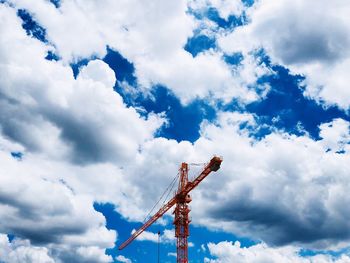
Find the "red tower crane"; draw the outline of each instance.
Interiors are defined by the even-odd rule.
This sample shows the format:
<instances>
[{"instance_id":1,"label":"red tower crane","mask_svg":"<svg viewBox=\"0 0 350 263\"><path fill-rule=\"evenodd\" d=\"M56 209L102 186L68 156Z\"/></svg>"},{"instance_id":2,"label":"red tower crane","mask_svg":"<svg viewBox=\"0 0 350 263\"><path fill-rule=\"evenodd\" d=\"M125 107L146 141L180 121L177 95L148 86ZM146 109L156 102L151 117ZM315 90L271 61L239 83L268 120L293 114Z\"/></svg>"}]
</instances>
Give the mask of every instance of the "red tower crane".
<instances>
[{"instance_id":1,"label":"red tower crane","mask_svg":"<svg viewBox=\"0 0 350 263\"><path fill-rule=\"evenodd\" d=\"M121 250L131 243L135 239L144 231L171 208L176 204L174 212L175 216L173 224L175 225L175 236L177 239L177 263L188 263L188 247L189 225L190 221L189 216L190 208L189 210L188 205L192 200L189 194L196 186L213 171L216 172L220 167L222 161L221 157L214 156L205 166L201 173L192 181L189 181L188 176L188 163L182 163L180 169L180 178L177 192L174 197L163 206L146 222L123 243L119 246L119 250Z\"/></svg>"}]
</instances>

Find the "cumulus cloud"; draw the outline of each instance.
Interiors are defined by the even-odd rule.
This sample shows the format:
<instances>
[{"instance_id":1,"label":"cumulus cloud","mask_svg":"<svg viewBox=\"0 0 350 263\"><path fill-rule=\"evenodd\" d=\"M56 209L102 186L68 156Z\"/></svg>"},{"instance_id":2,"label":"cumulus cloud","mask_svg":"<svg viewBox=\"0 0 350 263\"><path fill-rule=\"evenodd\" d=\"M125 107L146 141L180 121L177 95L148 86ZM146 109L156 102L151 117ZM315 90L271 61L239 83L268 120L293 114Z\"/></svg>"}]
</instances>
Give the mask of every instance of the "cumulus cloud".
<instances>
[{"instance_id":1,"label":"cumulus cloud","mask_svg":"<svg viewBox=\"0 0 350 263\"><path fill-rule=\"evenodd\" d=\"M32 246L28 240L20 240L16 239L11 242L10 243L6 235L0 233L0 259L2 262L13 263L27 262L28 263L55 263L54 259L48 254L48 249L44 247L40 247Z\"/></svg>"},{"instance_id":2,"label":"cumulus cloud","mask_svg":"<svg viewBox=\"0 0 350 263\"><path fill-rule=\"evenodd\" d=\"M71 68L63 63L44 60L49 47L39 41L26 36L15 10L5 4L0 4L2 37L0 41L1 73L0 83L1 133L0 139L1 181L0 198L1 214L0 232L9 233L47 248L55 261L70 262L109 262L111 258L105 255L105 249L114 246L116 233L105 228L105 218L93 208L94 201L111 202L117 205L121 211L128 210L127 193L136 195L128 182L122 183L122 165L132 160L139 151L140 144L149 139L153 138L153 134L163 121L160 117L150 114L144 118L139 115L135 109L125 106L121 98L113 89L115 78L114 72L103 62L99 60L92 61L83 69L77 79L74 79ZM24 156L20 162L11 157L11 152L19 152Z\"/></svg>"},{"instance_id":3,"label":"cumulus cloud","mask_svg":"<svg viewBox=\"0 0 350 263\"><path fill-rule=\"evenodd\" d=\"M45 160L41 159L38 163L29 157L21 161L16 160L7 152L0 151L1 168L0 172L1 176L0 199L1 214L0 233L10 233L23 239L34 245L45 247L54 255L55 259L65 262L89 262L96 258L100 262L109 262L109 257L104 255L105 248L112 247L116 238L115 232L105 229L105 217L93 209L93 198L85 194L78 194L66 185L62 179L51 177L49 173L57 173L57 168L53 164L49 165L51 172L45 171ZM57 175L63 178L65 175ZM20 260L17 262L25 262Z\"/></svg>"},{"instance_id":4,"label":"cumulus cloud","mask_svg":"<svg viewBox=\"0 0 350 263\"><path fill-rule=\"evenodd\" d=\"M102 5L100 1L93 1L88 5L83 1L63 1L58 9L48 1L40 0L33 4L27 1L19 0L10 0L15 7L28 10L33 16L47 31L48 40L53 44L64 62L76 61L82 58L97 57L102 58L106 53L106 46L118 51L130 61L134 63L139 85L146 91L158 84L164 85L170 89L185 103L197 98L210 98L223 99L227 102L235 98L245 103L260 99L254 90L250 90L246 87L254 83L259 76L255 76L256 70L252 71L250 67L239 67L233 70L224 62L221 52L205 52L195 57L183 49L187 40L192 37L198 23L188 11L188 5L187 1L166 2L157 0L150 4L138 0L128 1L104 1ZM204 4L210 5L218 9L223 17L242 12L243 6L242 1L210 1L205 3L195 3L194 7L199 8ZM240 72L251 70L250 77L254 76L253 82ZM110 12L110 10L118 10L118 12Z\"/></svg>"},{"instance_id":5,"label":"cumulus cloud","mask_svg":"<svg viewBox=\"0 0 350 263\"><path fill-rule=\"evenodd\" d=\"M48 156L69 158L73 161L81 163L88 162L102 162L108 160L124 160L134 154L138 149L140 143L152 137L154 132L163 123L156 115L149 115L148 119L141 118L135 109L126 107L123 103L122 99L113 89L115 78L114 72L103 62L99 60L91 61L82 71L78 78L74 79L71 69L60 62L48 61L44 59L47 47L38 41L26 36L13 9L1 5L2 23L1 59L0 106L2 110L1 119L1 127L4 135L22 144L30 151L45 152ZM32 56L37 57L34 61ZM117 131L118 136L114 136Z\"/></svg>"},{"instance_id":6,"label":"cumulus cloud","mask_svg":"<svg viewBox=\"0 0 350 263\"><path fill-rule=\"evenodd\" d=\"M65 262L109 262L111 258L105 255L105 249L114 246L116 233L105 228L105 218L92 207L95 201L111 201L124 209L123 201L118 196L123 194L126 183L120 186L121 165L138 152L140 143L152 138L155 131L163 122L159 117L151 114L144 118L139 115L135 109L126 107L118 94L113 91L115 79L114 72L103 62L99 60L91 61L82 71L78 78L74 79L71 68L59 62L44 60L48 47L39 41L26 36L15 10L5 4L0 4L2 38L0 42L1 71L0 86L1 131L0 140L1 180L0 198L1 214L0 232L13 234L35 245L46 247L55 260ZM24 157L19 161L11 157L11 152L20 152ZM106 164L113 159L116 165ZM103 171L104 175L100 177L95 176ZM109 188L115 184L115 189Z\"/></svg>"},{"instance_id":7,"label":"cumulus cloud","mask_svg":"<svg viewBox=\"0 0 350 263\"><path fill-rule=\"evenodd\" d=\"M349 187L349 123L340 119L320 125L320 141L315 141L306 136L294 136L276 131L258 142L249 133L255 128L254 116L248 114L220 113L216 123L202 122L200 139L193 143L153 137L164 119L151 113L143 117L132 107L127 107L118 93L112 91L116 75L102 60L94 59L82 68L76 80L68 63L81 57L104 56L106 42L134 62L139 80L144 86L160 82L175 90L183 99L198 96L205 97L210 89L220 98L239 96L251 101L257 98L255 93L234 86L231 67L222 62L221 55L210 50L193 58L181 48L194 29L193 18L188 16L185 1L166 3L162 1L152 5L137 2L141 10L130 8L136 2L106 1L106 5L84 4L79 1L63 1L59 10L47 1L29 1L13 0L13 4L18 7L28 9L47 30L49 41L55 44L63 61L50 61L43 59L51 47L26 35L14 8L1 3L0 76L0 163L0 200L1 212L0 233L12 233L25 243L26 250L35 251L46 260L70 262L107 262L112 259L103 252L114 245L116 233L105 228L105 218L93 209L93 202L111 202L122 215L130 220L141 221L162 191L176 174L179 162L207 162L213 153L225 156L222 168L218 173L209 176L193 193L193 222L215 229L222 229L277 245L295 243L326 247L350 239L347 191ZM249 61L252 57L246 56L242 63L250 66L243 83L254 83L255 79L266 72L254 66L255 60ZM10 156L13 151L24 153L20 161ZM160 33L149 29L156 23L162 25ZM3 247L17 250L5 240ZM113 9L122 11L107 15ZM97 10L95 17L90 10ZM244 123L250 123L243 130Z\"/></svg>"},{"instance_id":8,"label":"cumulus cloud","mask_svg":"<svg viewBox=\"0 0 350 263\"><path fill-rule=\"evenodd\" d=\"M340 151L349 151L350 135L349 123L345 121L342 119L336 119L331 122L320 125L320 136L322 139L323 146L326 147L330 150L335 152Z\"/></svg>"},{"instance_id":9,"label":"cumulus cloud","mask_svg":"<svg viewBox=\"0 0 350 263\"><path fill-rule=\"evenodd\" d=\"M89 62L87 66L83 67L79 73L79 77L85 80L99 83L103 83L105 87L111 89L115 84L116 80L115 73L107 64L100 60L94 60Z\"/></svg>"},{"instance_id":10,"label":"cumulus cloud","mask_svg":"<svg viewBox=\"0 0 350 263\"><path fill-rule=\"evenodd\" d=\"M225 241L227 242L221 242L217 244L209 243L208 248L210 253L215 259L206 258L203 262L210 263L229 263L233 262L242 263L263 263L267 262L272 263L277 263L281 262L290 263L328 263L332 262L337 263L343 263L350 262L350 258L344 255L336 259L326 255L318 255L307 257L302 257L298 254L300 250L296 247L291 246L276 248L270 247L263 243L252 246L247 248L241 247L241 243L237 242L234 243Z\"/></svg>"},{"instance_id":11,"label":"cumulus cloud","mask_svg":"<svg viewBox=\"0 0 350 263\"><path fill-rule=\"evenodd\" d=\"M120 262L126 263L130 263L133 262L129 259L121 255L120 255L116 257L116 260Z\"/></svg>"},{"instance_id":12,"label":"cumulus cloud","mask_svg":"<svg viewBox=\"0 0 350 263\"><path fill-rule=\"evenodd\" d=\"M319 141L315 141L306 136L297 136L276 132L269 135L260 141L256 141L248 135L251 128L240 130L240 123L246 122L243 118L234 114L225 113L220 117L217 125L209 124L202 129L202 137L193 145L198 152L217 152L224 156L222 168L218 173L209 177L203 184L203 191L193 193L195 200L203 200L193 204L193 217L203 224L230 230L237 234L253 236L257 238L276 245L292 243L308 243L314 246L330 245L340 241L349 239L349 212L346 207L348 197L347 190L350 182L348 177L349 165L349 144L346 145L343 152L339 154L333 151L328 151L329 143L341 141L340 145L344 145L344 137L329 136L332 140L323 139ZM338 120L321 126L321 134L339 134L339 130L343 131L349 128L349 123ZM344 124L346 128L339 127L338 123Z\"/></svg>"},{"instance_id":13,"label":"cumulus cloud","mask_svg":"<svg viewBox=\"0 0 350 263\"><path fill-rule=\"evenodd\" d=\"M165 229L164 232L159 235L160 239L162 243L173 243L175 244L176 239L174 234L174 230ZM144 231L138 236L136 240L141 241L145 241L158 242L158 234L156 233L151 232L147 231ZM137 230L134 230L130 233L132 234Z\"/></svg>"},{"instance_id":14,"label":"cumulus cloud","mask_svg":"<svg viewBox=\"0 0 350 263\"><path fill-rule=\"evenodd\" d=\"M308 1L294 1L286 0L280 1L260 0L247 12L252 23L236 29L219 39L219 43L225 52L236 52L241 51L248 53L254 49L263 48L271 58L272 62L286 66L295 73L304 75L306 88L305 95L313 98L328 105L335 104L344 109L349 109L350 95L348 85L349 81L347 71L350 59L350 51L349 46L350 40L348 15L350 8L349 2L341 0L333 1L320 1L315 8L316 3Z\"/></svg>"},{"instance_id":15,"label":"cumulus cloud","mask_svg":"<svg viewBox=\"0 0 350 263\"><path fill-rule=\"evenodd\" d=\"M144 231L142 234L137 237L137 240L140 241L146 241L157 242L158 240L158 235L157 233L153 233L148 231ZM135 231L136 232L135 228L131 233L132 235Z\"/></svg>"}]
</instances>

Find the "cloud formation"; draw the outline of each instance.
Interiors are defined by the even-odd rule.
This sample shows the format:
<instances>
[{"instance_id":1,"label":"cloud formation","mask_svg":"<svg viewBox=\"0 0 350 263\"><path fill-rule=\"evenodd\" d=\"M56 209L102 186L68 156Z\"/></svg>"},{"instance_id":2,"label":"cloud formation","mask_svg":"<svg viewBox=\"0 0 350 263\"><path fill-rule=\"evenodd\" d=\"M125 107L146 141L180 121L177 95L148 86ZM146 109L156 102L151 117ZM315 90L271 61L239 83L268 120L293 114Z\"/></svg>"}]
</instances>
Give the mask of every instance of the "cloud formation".
<instances>
[{"instance_id":1,"label":"cloud formation","mask_svg":"<svg viewBox=\"0 0 350 263\"><path fill-rule=\"evenodd\" d=\"M0 98L2 131L4 135L22 144L30 151L45 152L48 156L55 157L71 158L74 162L102 162L108 160L124 160L137 151L139 143L152 137L154 132L163 123L156 115L148 115L148 119L142 119L135 109L126 107L118 93L114 92L113 88L115 81L114 73L104 62L97 60L90 62L82 71L76 80L73 77L71 68L59 62L49 61L44 59L48 50L47 46L37 40L27 37L14 10L1 4L3 40L1 42L1 87ZM113 135L118 131L118 136Z\"/></svg>"},{"instance_id":2,"label":"cloud formation","mask_svg":"<svg viewBox=\"0 0 350 263\"><path fill-rule=\"evenodd\" d=\"M345 110L349 109L350 95L348 85L349 81L347 71L350 61L350 51L349 47L350 41L348 13L350 9L350 4L346 1L339 0L330 2L323 0L316 3L302 0L294 1L286 0L280 1L260 0L247 12L251 23L230 32L219 39L219 45L224 51L229 53L242 51L247 53L255 49L263 48L271 58L273 63L286 66L295 73L306 77L304 84L306 86L305 95L313 98L328 105L336 105Z\"/></svg>"},{"instance_id":3,"label":"cloud formation","mask_svg":"<svg viewBox=\"0 0 350 263\"><path fill-rule=\"evenodd\" d=\"M13 263L27 262L30 263L54 263L55 261L48 255L48 248L31 246L30 242L22 240L14 240L10 243L6 235L0 233L0 253L2 262Z\"/></svg>"},{"instance_id":4,"label":"cloud formation","mask_svg":"<svg viewBox=\"0 0 350 263\"><path fill-rule=\"evenodd\" d=\"M48 1L11 0L12 7L5 3L0 4L0 132L0 221L1 259L10 262L108 262L113 259L105 254L105 249L113 247L118 234L106 228L106 219L92 207L95 202L108 202L114 204L118 212L130 221L141 221L162 191L176 174L179 162L206 162L215 153L224 156L223 168L217 173L210 175L193 193L193 223L213 229L220 229L278 246L292 244L314 248L330 248L342 245L350 239L350 215L348 207L350 134L348 122L340 118L320 125L320 140L315 141L306 134L298 136L276 130L259 141L250 134L259 130L253 114L218 112L215 123L204 121L201 126L199 139L193 143L185 141L181 142L156 136L157 129L165 122L164 117L152 113L140 114L135 108L126 106L118 93L113 90L117 75L100 59L106 54L106 46L119 51L134 64L140 88L150 88L155 84L165 84L185 103L194 98L222 99L227 102L236 97L242 103L260 99L255 90L245 86L255 85L258 78L271 72L249 52L257 47L263 46L274 62L282 64L306 76L306 92L316 98L337 104L344 109L348 106L345 70L348 38L338 39L349 26L337 20L331 38L325 32L334 21L317 13L307 19L296 4L291 4L290 12L284 9L289 1L283 0L284 4L261 1L248 12L252 23L225 35L218 43L222 50L209 50L194 57L183 49L188 38L192 36L198 22L188 12L186 1L168 2L156 1L152 4L140 1L105 1L104 6L97 1L62 1L59 10ZM25 8L47 31L48 44L27 36L16 13L16 8ZM223 257L223 262L245 249L225 243L209 246L213 256ZM224 17L242 12L242 2L226 10L229 1L207 1ZM223 61L224 52L230 53L243 50L244 56L239 65L229 65ZM75 79L70 64L82 58L91 58ZM63 60L51 61L45 59L48 51L56 51ZM273 252L281 260L285 251L293 260L295 248ZM348 5L335 0L335 9L330 13L347 10ZM233 252L227 256L219 249L221 245ZM316 18L323 21L317 30L310 30L316 23ZM9 242L5 234L16 235L15 241ZM295 25L295 38L291 38L291 24ZM333 65L332 74L325 74L329 68L326 63ZM319 85L323 86L316 95L311 92ZM130 262L125 257L117 256L119 262ZM260 250L264 245L258 245L248 251ZM10 153L20 153L21 158L13 158ZM171 240L169 231L164 233L164 238ZM283 33L281 38L272 37L279 32ZM249 252L241 260L250 259ZM246 45L251 38L254 46Z\"/></svg>"},{"instance_id":5,"label":"cloud formation","mask_svg":"<svg viewBox=\"0 0 350 263\"><path fill-rule=\"evenodd\" d=\"M274 245L280 245L292 243L311 244L315 246L330 245L340 241L349 239L349 212L346 205L348 198L347 191L350 182L348 177L349 165L349 123L342 120L336 120L321 127L322 140L315 141L306 136L297 136L279 132L272 133L261 140L257 141L249 136L249 130L240 130L240 124L249 121L253 127L254 122L252 117L226 113L222 115L217 125L209 124L203 127L202 136L194 145L197 151L218 152L224 156L224 161L220 172L210 177L204 183L202 193L194 192L195 199L203 199L193 209L194 217L204 225L219 226L234 233L244 235L249 234ZM204 189L206 184L211 187Z\"/></svg>"},{"instance_id":6,"label":"cloud formation","mask_svg":"<svg viewBox=\"0 0 350 263\"><path fill-rule=\"evenodd\" d=\"M248 90L247 86L253 85L259 76L270 72L253 60L249 65L245 63L241 66L233 69L225 63L221 52L211 51L204 52L194 57L183 48L196 29L199 22L189 13L187 1L183 0L171 3L155 0L151 5L138 0L128 1L106 1L102 4L98 1L93 1L87 6L84 1L63 1L58 9L48 1L40 0L33 4L27 1L18 0L9 1L17 8L26 9L47 31L48 41L54 45L54 49L65 62L75 62L83 58L97 57L102 58L107 52L106 46L118 51L135 65L135 71L140 87L146 91L150 89L155 85L163 85L171 89L185 104L196 98L209 98L213 96L218 99L224 99L227 103L234 98L239 100L243 103L251 102L260 98L253 88ZM236 14L242 12L243 6L241 1L234 1L235 5L232 8L228 1L211 1L207 4L218 8L223 15ZM200 8L201 4L197 3L193 6ZM118 10L118 12L110 12L110 10Z\"/></svg>"},{"instance_id":7,"label":"cloud formation","mask_svg":"<svg viewBox=\"0 0 350 263\"><path fill-rule=\"evenodd\" d=\"M233 262L242 263L265 263L263 262L276 263L282 262L289 263L345 263L350 262L350 258L344 255L339 258L332 258L331 256L323 255L318 255L306 257L302 257L297 253L299 253L299 249L293 246L277 248L270 247L265 244L258 244L247 248L241 247L241 245L238 241L234 243L225 241L227 242L221 242L217 244L209 243L208 247L210 254L216 259L211 259L207 258L203 261L206 263L229 263Z\"/></svg>"}]
</instances>

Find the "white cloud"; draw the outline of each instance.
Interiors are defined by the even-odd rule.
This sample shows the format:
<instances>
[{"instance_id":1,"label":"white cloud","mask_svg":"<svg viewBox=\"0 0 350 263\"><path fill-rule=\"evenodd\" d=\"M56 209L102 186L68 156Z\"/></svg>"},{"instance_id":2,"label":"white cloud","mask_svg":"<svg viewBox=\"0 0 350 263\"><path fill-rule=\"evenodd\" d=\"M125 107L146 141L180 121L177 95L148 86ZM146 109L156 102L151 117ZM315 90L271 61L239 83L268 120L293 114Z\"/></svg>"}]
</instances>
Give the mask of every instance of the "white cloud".
<instances>
[{"instance_id":1,"label":"white cloud","mask_svg":"<svg viewBox=\"0 0 350 263\"><path fill-rule=\"evenodd\" d=\"M234 243L225 241L217 244L209 243L208 246L211 255L217 259L210 259L206 258L204 262L209 263L229 263L233 262L242 263L263 263L267 262L272 263L278 263L282 262L287 263L328 263L332 262L337 263L345 263L350 262L350 258L347 256L342 256L338 259L334 259L330 256L324 255L319 255L307 257L298 256L299 248L291 246L276 248L267 246L266 244L258 244L247 248L241 247L241 245L238 241Z\"/></svg>"},{"instance_id":2,"label":"white cloud","mask_svg":"<svg viewBox=\"0 0 350 263\"><path fill-rule=\"evenodd\" d=\"M11 242L10 243L6 235L0 233L0 261L8 263L19 263L23 262L30 263L55 263L54 259L49 256L47 248L43 247L32 246L28 240L20 240L16 239Z\"/></svg>"},{"instance_id":3,"label":"white cloud","mask_svg":"<svg viewBox=\"0 0 350 263\"><path fill-rule=\"evenodd\" d=\"M234 16L239 17L242 13L244 9L244 5L241 0L209 0L194 0L189 2L190 7L197 12L198 12L203 10L204 12L208 10L208 8L215 8L218 12L220 17L226 20L228 20L229 16Z\"/></svg>"},{"instance_id":4,"label":"white cloud","mask_svg":"<svg viewBox=\"0 0 350 263\"><path fill-rule=\"evenodd\" d=\"M237 97L243 104L260 98L253 90L248 90L247 86L254 84L259 75L255 76L257 64L253 63L254 67L244 64L233 71L223 60L221 52L206 52L194 57L183 49L188 39L192 36L197 24L194 18L187 12L189 3L183 0L170 3L158 0L154 0L152 4L137 0L129 1L122 0L118 1L93 1L88 5L83 1L62 1L59 10L47 1L41 0L33 3L21 0L10 0L16 7L28 9L37 21L46 29L49 41L53 43L65 62L93 56L102 58L105 54L107 45L119 52L135 65L135 73L142 88L147 90L158 84L164 85L170 89L185 103L197 98L216 98L223 99L227 102ZM241 1L215 1L205 3L217 8L223 17L241 12L243 8ZM119 10L111 13L110 10ZM247 79L246 73L250 72Z\"/></svg>"},{"instance_id":5,"label":"white cloud","mask_svg":"<svg viewBox=\"0 0 350 263\"><path fill-rule=\"evenodd\" d=\"M131 263L133 262L129 259L121 255L120 255L116 257L116 260L120 262L127 263Z\"/></svg>"},{"instance_id":6,"label":"white cloud","mask_svg":"<svg viewBox=\"0 0 350 263\"><path fill-rule=\"evenodd\" d=\"M258 96L252 90L251 92L239 81L248 81L249 79L241 78L234 78L228 65L223 62L220 54L209 52L201 53L194 58L190 54L183 50L173 55L169 54L168 58L160 60L162 61L152 59L148 61L144 61L138 65L140 70L138 75L141 85L148 87L153 83L159 83L171 88L178 97L186 104L195 97L205 98L211 95L215 98L221 98L228 102L233 98L238 98L245 103L256 100ZM165 68L163 65L164 61L167 65Z\"/></svg>"},{"instance_id":7,"label":"white cloud","mask_svg":"<svg viewBox=\"0 0 350 263\"><path fill-rule=\"evenodd\" d=\"M344 150L349 151L350 137L350 128L349 123L345 121L342 119L336 119L329 123L325 123L320 126L320 137L322 138L322 142L324 146L331 150L336 151L340 151Z\"/></svg>"},{"instance_id":8,"label":"white cloud","mask_svg":"<svg viewBox=\"0 0 350 263\"><path fill-rule=\"evenodd\" d=\"M105 63L99 60L92 61L82 70L82 74L75 81L71 69L60 62L48 61L44 59L47 47L38 41L28 38L22 28L14 10L1 5L3 35L6 40L1 42L2 57L1 72L1 123L2 133L25 146L27 150L32 151L42 152L51 157L69 157L72 161L84 163L92 161L99 162L109 160L124 160L133 156L142 142L153 137L153 133L162 123L159 117L150 114L147 120L141 118L135 109L126 107L118 93L114 92L112 87L115 81L114 73ZM119 136L114 136L117 131ZM33 61L32 55L36 57Z\"/></svg>"},{"instance_id":9,"label":"white cloud","mask_svg":"<svg viewBox=\"0 0 350 263\"><path fill-rule=\"evenodd\" d=\"M116 80L115 74L114 72L107 64L100 60L94 60L90 62L89 62L87 66L82 68L79 74L79 77L85 80L99 83L103 83L105 87L112 89L115 84Z\"/></svg>"},{"instance_id":10,"label":"white cloud","mask_svg":"<svg viewBox=\"0 0 350 263\"><path fill-rule=\"evenodd\" d=\"M218 41L223 50L230 53L240 51L247 53L252 50L263 47L271 58L273 63L283 64L295 73L305 75L306 90L305 95L310 96L316 100L323 101L328 105L335 104L346 110L349 108L350 95L348 86L349 78L347 72L349 66L350 56L349 44L350 40L348 15L350 8L349 2L343 0L329 1L323 0L318 3L300 0L296 1L286 0L280 1L260 0L248 12L251 23L246 26L238 28L224 36Z\"/></svg>"},{"instance_id":11,"label":"white cloud","mask_svg":"<svg viewBox=\"0 0 350 263\"><path fill-rule=\"evenodd\" d=\"M275 132L260 141L256 141L249 136L249 130L240 130L240 121L231 114L225 113L219 119L218 125L208 124L202 128L202 137L194 145L197 152L208 152L219 153L224 156L222 168L219 172L208 177L193 195L192 211L193 221L215 228L222 228L243 236L252 236L270 243L281 245L292 242L307 243L319 246L335 244L334 238L348 240L350 234L343 229L348 229L348 212L343 211L347 201L347 189L350 182L348 178L349 162L349 151L345 150L345 154L337 154L333 152L327 152L328 142L323 140L315 141L306 136L296 136ZM337 125L333 125L334 130L339 130Z\"/></svg>"},{"instance_id":12,"label":"white cloud","mask_svg":"<svg viewBox=\"0 0 350 263\"><path fill-rule=\"evenodd\" d=\"M76 256L75 254L71 260L76 261L76 257L77 259L78 257L81 262L111 262L112 258L109 256L105 254L105 248L102 248L97 246L93 246L87 247L82 246L77 248Z\"/></svg>"},{"instance_id":13,"label":"white cloud","mask_svg":"<svg viewBox=\"0 0 350 263\"><path fill-rule=\"evenodd\" d=\"M175 234L175 230L173 229L169 230L168 229L164 230L163 235L161 237L162 242L173 243L175 244L176 240Z\"/></svg>"},{"instance_id":14,"label":"white cloud","mask_svg":"<svg viewBox=\"0 0 350 263\"><path fill-rule=\"evenodd\" d=\"M176 239L174 230L165 229L161 234L160 237L160 242L163 243L173 243L175 244ZM141 241L145 241L158 242L158 233L148 232L150 231L144 231L138 236L136 240ZM132 234L136 231L135 229L130 233Z\"/></svg>"},{"instance_id":15,"label":"white cloud","mask_svg":"<svg viewBox=\"0 0 350 263\"><path fill-rule=\"evenodd\" d=\"M93 209L93 199L85 194L75 193L63 183L62 179L50 177L51 173L57 173L58 169L52 163L48 165L43 159L38 160L45 168L41 167L35 160L28 156L20 162L11 157L9 153L0 152L1 159L0 180L1 184L0 191L0 215L2 219L0 223L0 231L13 234L24 239L30 239L32 244L45 246L55 253L56 257L64 260L69 255L75 258L75 262L84 262L83 258L90 260L99 258L98 262L108 262L110 258L104 255L105 248L113 247L116 236L115 232L105 229L105 218ZM50 167L51 172L45 171L46 166ZM79 256L80 252L84 252L84 257ZM63 179L66 176L55 174ZM75 247L78 254L74 253Z\"/></svg>"},{"instance_id":16,"label":"white cloud","mask_svg":"<svg viewBox=\"0 0 350 263\"><path fill-rule=\"evenodd\" d=\"M164 120L151 114L143 119L134 108L125 106L121 97L111 89L115 79L114 73L100 60L90 61L75 81L71 69L63 62L46 61L44 58L49 47L25 35L14 9L2 4L0 8L1 29L0 50L0 107L1 111L0 162L0 195L1 214L0 232L14 234L36 246L42 245L42 251L63 262L76 261L108 262L111 258L103 254L105 249L114 245L117 233L106 229L104 217L93 209L93 202L111 202L125 218L142 221L147 211L176 174L179 162L206 162L214 152L224 156L223 168L217 173L209 176L193 193L193 223L219 228L277 244L294 242L307 243L311 246L325 246L349 239L348 189L349 151L346 121L338 120L321 125L321 141L314 141L306 136L294 136L275 132L259 142L249 136L249 130L255 128L254 117L248 114L219 114L216 124L202 123L201 138L193 144L154 137L154 133ZM222 93L219 97L245 96L250 100L256 99L254 92L247 94L244 89L221 88L226 85L235 86L230 77L231 72L216 53L208 52L193 58L179 48L192 33L192 21L185 13L185 2L140 4L150 14L156 12L158 16L147 15L140 10L129 11L129 2L119 2L135 22L125 25L129 31L122 29L121 42L116 29L107 42L102 30L101 40L93 39L94 31L82 36L85 45L80 50L76 45L89 22L78 24L74 15L78 12L84 21L123 21L124 17L111 17L106 15L115 5L111 2L102 7L93 2L89 5L73 6L82 2L63 1L61 9L56 10L46 1L27 2L18 0L16 4L35 12L35 18L47 28L49 40L56 44L65 61L82 56L89 56L96 52L97 56L104 56L105 42L119 43L118 49L134 62L141 82L154 81L168 83L184 98L194 96L205 96L207 90ZM250 84L262 72L252 66L244 78ZM67 19L69 26L61 24L68 31L66 36L57 27L67 12L72 20ZM166 18L160 33L146 29ZM12 150L25 153L22 161L17 161L9 155ZM102 8L95 17L84 18L95 7ZM239 129L242 122L249 122L249 129ZM182 63L194 68L192 72L181 67ZM334 153L338 149L345 150L344 154ZM177 81L182 72L186 78ZM130 33L134 28L140 35ZM175 39L168 38L168 30ZM221 87L210 87L221 82ZM163 235L170 239L170 232ZM162 13L163 9L173 13ZM182 21L177 28L178 18ZM325 152L330 146L333 151ZM63 35L68 39L59 39ZM35 228L40 222L40 229Z\"/></svg>"},{"instance_id":17,"label":"white cloud","mask_svg":"<svg viewBox=\"0 0 350 263\"><path fill-rule=\"evenodd\" d=\"M56 259L65 262L109 262L111 258L105 255L105 248L113 247L117 233L106 229L104 216L93 209L94 201L110 201L119 205L122 211L127 205L122 197L128 183L120 184L122 175L121 169L126 160L132 161L140 146L144 141L153 138L153 134L163 121L159 117L151 114L145 120L135 110L124 105L121 98L112 88L115 80L114 72L103 62L98 60L92 61L82 70L82 74L75 80L71 69L60 62L49 61L45 60L47 46L26 36L14 9L1 4L0 11L2 37L0 41L1 72L0 85L1 130L0 140L1 180L0 198L1 214L0 232L13 234L21 238L30 240L32 244L45 246ZM22 161L18 161L11 157L10 151L21 151L24 155ZM128 194L134 189L128 186ZM108 164L113 159L115 165Z\"/></svg>"},{"instance_id":18,"label":"white cloud","mask_svg":"<svg viewBox=\"0 0 350 263\"><path fill-rule=\"evenodd\" d=\"M141 241L145 241L158 242L158 235L157 233L153 233L148 231L144 231L143 233L138 236L136 240ZM131 233L132 235L135 231L136 232L135 228Z\"/></svg>"},{"instance_id":19,"label":"white cloud","mask_svg":"<svg viewBox=\"0 0 350 263\"><path fill-rule=\"evenodd\" d=\"M227 0L210 0L206 3L213 7L217 9L221 17L227 20L231 14L232 15L239 17L244 9L242 1L238 0L233 1Z\"/></svg>"}]
</instances>

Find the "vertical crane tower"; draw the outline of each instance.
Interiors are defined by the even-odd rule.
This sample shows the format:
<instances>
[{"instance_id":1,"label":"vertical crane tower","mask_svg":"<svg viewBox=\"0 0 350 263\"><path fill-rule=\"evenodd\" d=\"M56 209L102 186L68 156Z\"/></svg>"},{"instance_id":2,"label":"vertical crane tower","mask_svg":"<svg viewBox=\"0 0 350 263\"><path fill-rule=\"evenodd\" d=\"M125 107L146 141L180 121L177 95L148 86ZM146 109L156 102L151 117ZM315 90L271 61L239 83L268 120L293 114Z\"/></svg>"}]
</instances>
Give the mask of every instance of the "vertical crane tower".
<instances>
[{"instance_id":1,"label":"vertical crane tower","mask_svg":"<svg viewBox=\"0 0 350 263\"><path fill-rule=\"evenodd\" d=\"M201 181L205 178L212 172L216 172L220 167L222 161L221 157L214 156L205 166L201 173L192 181L189 181L188 174L188 163L182 163L180 169L180 178L177 192L174 197L163 206L147 221L122 244L119 246L119 250L121 250L131 243L135 239L144 231L171 208L175 205L174 215L175 215L173 224L175 225L175 236L177 239L177 263L188 263L188 241L190 220L189 215L190 210L188 205L192 200L189 194L193 189L199 185Z\"/></svg>"}]
</instances>

